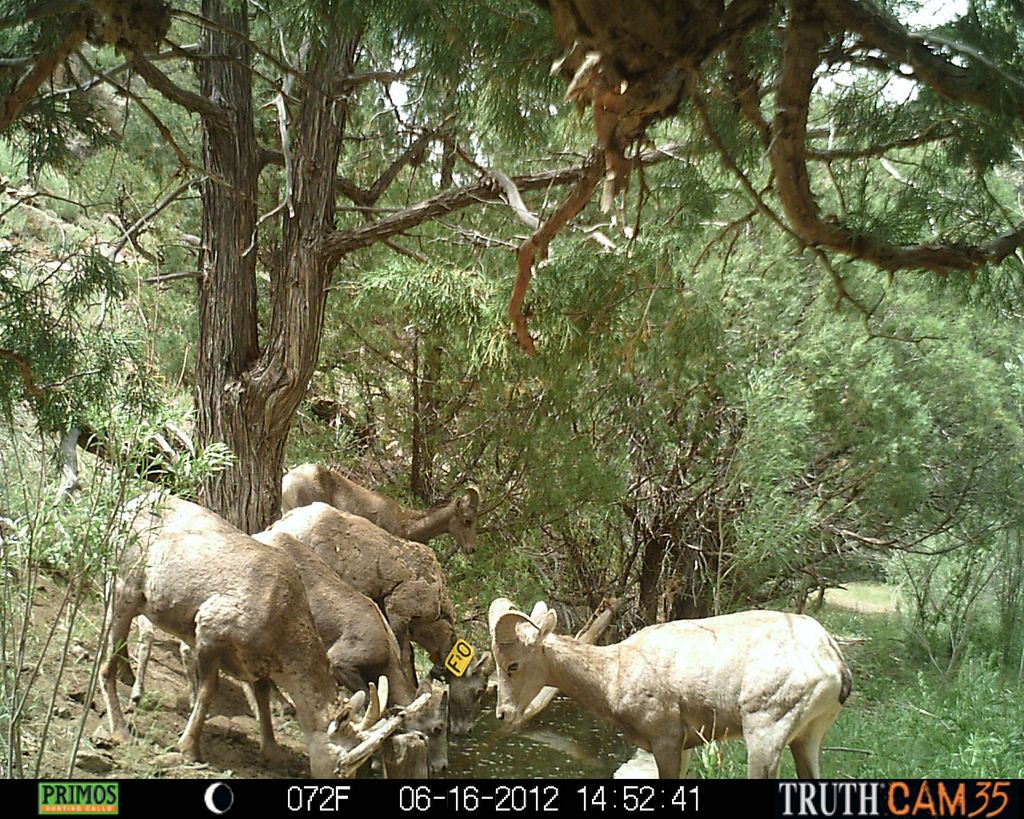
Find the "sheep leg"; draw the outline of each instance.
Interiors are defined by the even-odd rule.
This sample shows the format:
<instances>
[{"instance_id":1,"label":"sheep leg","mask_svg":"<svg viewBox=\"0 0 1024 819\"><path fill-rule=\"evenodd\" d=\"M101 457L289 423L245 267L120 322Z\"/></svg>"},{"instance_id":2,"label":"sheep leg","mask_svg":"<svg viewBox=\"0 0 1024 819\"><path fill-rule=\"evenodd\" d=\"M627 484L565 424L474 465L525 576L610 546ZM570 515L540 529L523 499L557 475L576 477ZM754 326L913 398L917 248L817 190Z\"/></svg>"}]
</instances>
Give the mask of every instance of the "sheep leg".
<instances>
[{"instance_id":1,"label":"sheep leg","mask_svg":"<svg viewBox=\"0 0 1024 819\"><path fill-rule=\"evenodd\" d=\"M130 707L135 708L141 702L144 692L145 679L155 637L155 628L149 619L142 616L139 620L140 649L138 656L137 669L130 699Z\"/></svg>"},{"instance_id":2,"label":"sheep leg","mask_svg":"<svg viewBox=\"0 0 1024 819\"><path fill-rule=\"evenodd\" d=\"M752 744L748 742L748 779L777 779L782 753L782 747L779 743L772 741L764 744Z\"/></svg>"},{"instance_id":3,"label":"sheep leg","mask_svg":"<svg viewBox=\"0 0 1024 819\"><path fill-rule=\"evenodd\" d=\"M688 768L689 758L689 751L683 751L682 742L679 737L663 736L657 738L652 742L651 751L655 759L660 779L673 779L680 778L685 775L682 763L685 755L685 760Z\"/></svg>"},{"instance_id":4,"label":"sheep leg","mask_svg":"<svg viewBox=\"0 0 1024 819\"><path fill-rule=\"evenodd\" d=\"M400 655L401 665L407 678L411 679L412 686L415 688L418 684L415 666L415 656L408 627L404 623L396 629L394 622L388 624L391 625L400 649Z\"/></svg>"},{"instance_id":5,"label":"sheep leg","mask_svg":"<svg viewBox=\"0 0 1024 819\"><path fill-rule=\"evenodd\" d=\"M835 719L837 713L829 713L812 720L790 743L790 748L796 766L797 776L802 779L820 779L820 765L821 751L825 735Z\"/></svg>"},{"instance_id":6,"label":"sheep leg","mask_svg":"<svg viewBox=\"0 0 1024 819\"><path fill-rule=\"evenodd\" d=\"M792 734L795 718L790 718L774 724L769 714L755 713L742 716L742 729L748 752L748 779L772 779L777 778L783 750L788 743L787 738Z\"/></svg>"},{"instance_id":7,"label":"sheep leg","mask_svg":"<svg viewBox=\"0 0 1024 819\"><path fill-rule=\"evenodd\" d=\"M139 600L119 600L113 608L108 643L108 658L101 671L103 683L103 691L110 733L115 742L128 742L131 738L117 692L117 681L119 668L127 662L125 647L131 624L138 611Z\"/></svg>"},{"instance_id":8,"label":"sheep leg","mask_svg":"<svg viewBox=\"0 0 1024 819\"><path fill-rule=\"evenodd\" d=\"M182 665L183 673L188 684L190 709L195 707L197 690L199 684L195 659L193 649L186 642L182 641L179 644L179 655Z\"/></svg>"},{"instance_id":9,"label":"sheep leg","mask_svg":"<svg viewBox=\"0 0 1024 819\"><path fill-rule=\"evenodd\" d=\"M288 759L288 755L275 740L270 708L270 697L272 686L270 679L264 678L252 683L252 691L255 701L260 730L260 747L262 756L269 766L283 766Z\"/></svg>"},{"instance_id":10,"label":"sheep leg","mask_svg":"<svg viewBox=\"0 0 1024 819\"><path fill-rule=\"evenodd\" d=\"M190 760L201 761L201 735L205 718L217 690L219 681L219 661L213 653L197 646L195 664L199 682L193 707L187 724L178 744L179 750Z\"/></svg>"}]
</instances>

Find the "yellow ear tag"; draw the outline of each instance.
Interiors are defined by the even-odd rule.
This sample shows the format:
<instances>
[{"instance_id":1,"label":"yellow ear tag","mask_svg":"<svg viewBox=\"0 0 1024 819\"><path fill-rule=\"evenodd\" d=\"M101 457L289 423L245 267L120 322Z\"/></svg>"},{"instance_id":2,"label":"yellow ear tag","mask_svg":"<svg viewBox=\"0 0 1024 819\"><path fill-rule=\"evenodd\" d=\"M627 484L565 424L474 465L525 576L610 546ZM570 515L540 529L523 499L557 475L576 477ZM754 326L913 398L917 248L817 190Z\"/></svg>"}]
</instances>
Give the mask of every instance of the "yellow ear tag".
<instances>
[{"instance_id":1,"label":"yellow ear tag","mask_svg":"<svg viewBox=\"0 0 1024 819\"><path fill-rule=\"evenodd\" d=\"M445 659L444 667L457 677L463 676L475 655L475 649L465 640L459 637Z\"/></svg>"}]
</instances>

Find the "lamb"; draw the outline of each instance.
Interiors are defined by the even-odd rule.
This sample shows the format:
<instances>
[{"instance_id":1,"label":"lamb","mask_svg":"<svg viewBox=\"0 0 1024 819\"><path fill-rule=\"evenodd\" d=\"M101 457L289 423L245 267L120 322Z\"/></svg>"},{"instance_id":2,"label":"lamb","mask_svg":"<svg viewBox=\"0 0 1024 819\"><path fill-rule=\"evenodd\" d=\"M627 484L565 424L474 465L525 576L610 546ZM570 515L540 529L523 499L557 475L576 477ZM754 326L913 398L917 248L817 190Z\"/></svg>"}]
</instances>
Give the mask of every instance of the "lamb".
<instances>
[{"instance_id":1,"label":"lamb","mask_svg":"<svg viewBox=\"0 0 1024 819\"><path fill-rule=\"evenodd\" d=\"M679 621L651 626L612 646L593 646L553 633L557 617L544 603L538 603L529 617L516 609L511 601L500 597L489 606L489 622L498 674L497 718L520 724L527 706L544 686L552 685L622 730L629 741L654 755L660 778L685 777L691 749L710 740L743 737L748 747L748 778L777 778L782 752L789 745L800 778L818 778L822 741L851 691L851 675L833 638L811 617L768 611L748 611L700 620Z\"/></svg>"}]
</instances>

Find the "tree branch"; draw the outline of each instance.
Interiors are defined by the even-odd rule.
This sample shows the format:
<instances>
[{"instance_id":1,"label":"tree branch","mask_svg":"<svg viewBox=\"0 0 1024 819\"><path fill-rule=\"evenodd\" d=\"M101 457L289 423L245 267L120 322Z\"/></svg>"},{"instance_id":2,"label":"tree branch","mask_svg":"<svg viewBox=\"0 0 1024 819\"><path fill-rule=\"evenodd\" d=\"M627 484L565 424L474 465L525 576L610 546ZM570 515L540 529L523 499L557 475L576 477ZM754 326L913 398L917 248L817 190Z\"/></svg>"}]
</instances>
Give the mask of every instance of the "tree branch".
<instances>
[{"instance_id":1,"label":"tree branch","mask_svg":"<svg viewBox=\"0 0 1024 819\"><path fill-rule=\"evenodd\" d=\"M145 214L138 219L126 230L122 228L124 235L109 255L111 259L115 258L136 233L179 197L203 179L199 178L191 178L170 193Z\"/></svg>"},{"instance_id":2,"label":"tree branch","mask_svg":"<svg viewBox=\"0 0 1024 819\"><path fill-rule=\"evenodd\" d=\"M862 148L845 148L822 150L807 147L806 154L809 159L821 161L829 161L843 159L857 159L879 157L895 149L915 147L948 138L948 134L939 130L941 123L936 122L931 124L918 134L889 142L881 145L869 146Z\"/></svg>"},{"instance_id":3,"label":"tree branch","mask_svg":"<svg viewBox=\"0 0 1024 819\"><path fill-rule=\"evenodd\" d=\"M824 0L818 6L829 16L836 27L856 32L869 47L880 50L896 62L909 64L924 83L947 98L1001 114L1012 112L1016 117L1024 119L1024 85L972 50L960 45L953 46L962 54L969 54L985 71L959 66L932 51L925 43L925 39L940 40L933 36L918 37L911 35L897 19L874 4L847 0ZM949 41L941 40L948 47Z\"/></svg>"},{"instance_id":4,"label":"tree branch","mask_svg":"<svg viewBox=\"0 0 1024 819\"><path fill-rule=\"evenodd\" d=\"M36 382L31 369L30 362L26 358L11 350L0 347L0 358L4 358L14 362L18 366L22 380L25 386L26 391L30 396L38 398L43 395L43 390Z\"/></svg>"},{"instance_id":5,"label":"tree branch","mask_svg":"<svg viewBox=\"0 0 1024 819\"><path fill-rule=\"evenodd\" d=\"M471 167L483 176L491 178L503 192L505 201L513 211L517 218L533 230L537 229L540 225L540 219L527 208L518 189L513 181L504 173L497 169L482 166L466 153L460 146L456 145L455 149L459 157Z\"/></svg>"},{"instance_id":6,"label":"tree branch","mask_svg":"<svg viewBox=\"0 0 1024 819\"><path fill-rule=\"evenodd\" d=\"M10 11L0 18L0 28L7 28L37 21L49 16L58 15L68 15L86 10L84 3L77 0L44 0L24 10L16 9Z\"/></svg>"},{"instance_id":7,"label":"tree branch","mask_svg":"<svg viewBox=\"0 0 1024 819\"><path fill-rule=\"evenodd\" d=\"M348 86L357 87L372 82L379 82L386 83L399 82L410 79L418 72L418 67L414 67L398 71L376 71L362 72L350 74L347 80Z\"/></svg>"},{"instance_id":8,"label":"tree branch","mask_svg":"<svg viewBox=\"0 0 1024 819\"><path fill-rule=\"evenodd\" d=\"M373 206L394 181L401 170L408 165L419 162L429 142L438 136L438 132L453 118L450 114L438 128L425 131L417 137L401 155L394 159L377 180L365 193L365 200L355 202L366 206Z\"/></svg>"},{"instance_id":9,"label":"tree branch","mask_svg":"<svg viewBox=\"0 0 1024 819\"><path fill-rule=\"evenodd\" d=\"M130 64L147 83L169 100L204 118L212 126L222 130L229 126L229 120L225 112L217 105L201 95L180 87L165 74L158 69L140 53L134 51L129 58Z\"/></svg>"},{"instance_id":10,"label":"tree branch","mask_svg":"<svg viewBox=\"0 0 1024 819\"><path fill-rule=\"evenodd\" d=\"M85 27L83 21L78 21L75 26L58 45L37 60L30 71L20 82L16 83L5 99L3 113L0 117L0 132L6 130L43 83L53 72L57 65L85 41Z\"/></svg>"},{"instance_id":11,"label":"tree branch","mask_svg":"<svg viewBox=\"0 0 1024 819\"><path fill-rule=\"evenodd\" d=\"M509 318L512 322L519 345L529 355L535 355L535 345L528 331L526 318L522 312L522 307L535 263L546 258L550 242L564 226L584 208L605 173L607 156L607 150L594 150L582 167L583 173L570 193L558 206L547 220L536 229L534 233L523 242L518 252L518 273L508 309Z\"/></svg>"},{"instance_id":12,"label":"tree branch","mask_svg":"<svg viewBox=\"0 0 1024 819\"><path fill-rule=\"evenodd\" d=\"M741 38L735 38L728 43L726 50L726 60L729 73L729 82L735 95L737 105L741 114L754 126L762 143L766 147L770 144L771 138L770 124L766 121L761 109L761 95L759 85L750 74L750 66L743 48L745 41Z\"/></svg>"},{"instance_id":13,"label":"tree branch","mask_svg":"<svg viewBox=\"0 0 1024 819\"><path fill-rule=\"evenodd\" d=\"M1024 223L985 243L974 245L959 242L897 246L879 243L873 236L857 232L836 222L823 220L811 189L806 162L807 119L819 53L826 40L827 28L818 4L809 0L793 0L783 40L783 54L776 99L776 112L772 125L773 140L769 154L779 196L791 227L798 237L808 245L826 247L869 262L884 270L923 269L942 274L958 270L974 271L982 264L1000 262L1024 242ZM831 0L826 6L833 7L839 0Z\"/></svg>"},{"instance_id":14,"label":"tree branch","mask_svg":"<svg viewBox=\"0 0 1024 819\"><path fill-rule=\"evenodd\" d=\"M332 232L324 238L324 251L335 265L345 254L371 245L380 240L406 231L423 223L472 206L502 201L502 191L496 188L489 178L464 187L445 191L410 207L397 211L377 221L346 230ZM585 173L588 165L570 167L511 177L511 181L520 192L548 189L576 183ZM643 152L633 161L646 166L681 158L680 149L690 151L693 147L674 144Z\"/></svg>"},{"instance_id":15,"label":"tree branch","mask_svg":"<svg viewBox=\"0 0 1024 819\"><path fill-rule=\"evenodd\" d=\"M150 120L164 139L174 152L183 169L196 171L202 173L201 169L196 167L175 139L169 127L165 125L156 113L136 94L127 86L120 83L112 77L92 66L83 53L79 52L78 56L86 67L95 75L129 99L133 100Z\"/></svg>"}]
</instances>

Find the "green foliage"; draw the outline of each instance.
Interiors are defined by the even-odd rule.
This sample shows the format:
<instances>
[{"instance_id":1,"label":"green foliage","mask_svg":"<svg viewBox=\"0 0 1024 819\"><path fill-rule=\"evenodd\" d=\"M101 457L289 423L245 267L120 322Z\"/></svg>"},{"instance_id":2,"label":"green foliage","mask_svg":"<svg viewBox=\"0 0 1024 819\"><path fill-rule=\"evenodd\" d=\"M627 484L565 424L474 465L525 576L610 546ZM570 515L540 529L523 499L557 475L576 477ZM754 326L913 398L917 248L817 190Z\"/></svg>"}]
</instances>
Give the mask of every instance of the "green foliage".
<instances>
[{"instance_id":1,"label":"green foliage","mask_svg":"<svg viewBox=\"0 0 1024 819\"><path fill-rule=\"evenodd\" d=\"M9 418L17 400L28 399L44 429L61 430L84 424L88 416L115 401L146 405L153 401L142 361L140 339L131 329L105 322L109 303L124 297L127 286L118 267L96 250L87 248L63 254L53 263L31 261L25 254L14 250L0 252L0 347L15 354L0 361L0 410Z\"/></svg>"}]
</instances>

